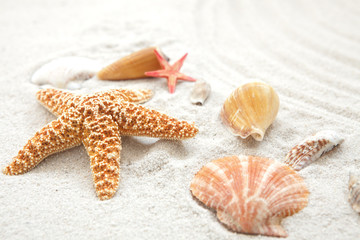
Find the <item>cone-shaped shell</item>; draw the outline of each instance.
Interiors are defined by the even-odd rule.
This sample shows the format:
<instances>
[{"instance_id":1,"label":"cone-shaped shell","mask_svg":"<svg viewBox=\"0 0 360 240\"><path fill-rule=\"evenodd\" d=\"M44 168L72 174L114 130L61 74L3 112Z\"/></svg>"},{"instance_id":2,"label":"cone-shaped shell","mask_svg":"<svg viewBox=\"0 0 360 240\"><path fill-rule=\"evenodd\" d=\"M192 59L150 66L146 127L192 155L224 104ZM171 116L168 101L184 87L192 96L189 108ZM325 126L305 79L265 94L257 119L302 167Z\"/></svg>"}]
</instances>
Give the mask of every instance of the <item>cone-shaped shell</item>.
<instances>
[{"instance_id":1,"label":"cone-shaped shell","mask_svg":"<svg viewBox=\"0 0 360 240\"><path fill-rule=\"evenodd\" d=\"M97 77L102 80L123 80L130 79L145 78L147 77L144 73L148 71L153 71L161 69L161 66L153 50L156 49L160 52L156 47L149 47L133 53L127 56L122 58L115 62L107 66L98 72Z\"/></svg>"},{"instance_id":2,"label":"cone-shaped shell","mask_svg":"<svg viewBox=\"0 0 360 240\"><path fill-rule=\"evenodd\" d=\"M279 98L278 96L272 87L264 83L258 82L252 82L241 86L231 93L231 94L226 100L221 111L221 118L225 126L229 129L231 133L242 138L247 138L250 134L256 141L262 141L266 130L273 122L278 112L279 106Z\"/></svg>"},{"instance_id":3,"label":"cone-shaped shell","mask_svg":"<svg viewBox=\"0 0 360 240\"><path fill-rule=\"evenodd\" d=\"M281 220L286 217L294 214L303 209L307 205L309 192L302 178L292 169L286 165L266 158L251 156L243 156L239 157L233 156L215 160L207 164L196 174L191 183L190 189L194 196L207 206L216 210L218 219L230 229L237 232L252 234L260 234L269 236L286 237L287 234L281 225Z\"/></svg>"}]
</instances>

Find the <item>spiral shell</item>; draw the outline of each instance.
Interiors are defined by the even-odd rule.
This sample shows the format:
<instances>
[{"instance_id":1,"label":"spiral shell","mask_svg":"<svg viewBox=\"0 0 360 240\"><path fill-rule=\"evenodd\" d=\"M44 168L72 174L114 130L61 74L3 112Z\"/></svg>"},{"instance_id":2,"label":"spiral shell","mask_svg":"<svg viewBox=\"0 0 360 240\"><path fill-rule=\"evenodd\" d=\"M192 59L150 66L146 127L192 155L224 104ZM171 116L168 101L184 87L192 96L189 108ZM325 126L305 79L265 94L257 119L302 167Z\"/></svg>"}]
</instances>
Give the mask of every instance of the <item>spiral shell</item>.
<instances>
[{"instance_id":1,"label":"spiral shell","mask_svg":"<svg viewBox=\"0 0 360 240\"><path fill-rule=\"evenodd\" d=\"M256 141L262 141L267 128L272 124L278 112L279 106L279 98L278 96L272 87L264 83L258 82L252 82L241 86L231 93L224 103L220 116L225 126L229 129L231 133L242 138L247 138L250 134Z\"/></svg>"},{"instance_id":2,"label":"spiral shell","mask_svg":"<svg viewBox=\"0 0 360 240\"><path fill-rule=\"evenodd\" d=\"M307 206L309 192L302 178L292 169L284 164L265 158L253 156L232 156L215 160L207 164L196 174L191 183L190 190L195 197L207 206L216 210L218 219L233 231L252 234L260 234L269 236L286 237L287 234L281 225L281 220L298 212Z\"/></svg>"}]
</instances>

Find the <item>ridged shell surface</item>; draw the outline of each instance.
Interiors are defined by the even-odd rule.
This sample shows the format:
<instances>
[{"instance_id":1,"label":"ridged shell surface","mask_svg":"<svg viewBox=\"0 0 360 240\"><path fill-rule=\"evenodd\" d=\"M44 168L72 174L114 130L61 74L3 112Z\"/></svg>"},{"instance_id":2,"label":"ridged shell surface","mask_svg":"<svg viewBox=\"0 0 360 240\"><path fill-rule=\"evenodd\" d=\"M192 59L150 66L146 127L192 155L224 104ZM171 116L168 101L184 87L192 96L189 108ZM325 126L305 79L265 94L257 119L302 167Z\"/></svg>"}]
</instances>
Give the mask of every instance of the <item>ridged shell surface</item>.
<instances>
[{"instance_id":1,"label":"ridged shell surface","mask_svg":"<svg viewBox=\"0 0 360 240\"><path fill-rule=\"evenodd\" d=\"M225 101L222 108L220 116L224 124L230 131L234 135L246 138L250 135L257 141L262 141L267 128L272 124L276 117L279 107L279 97L272 87L262 82L252 82L243 85L232 92L230 95Z\"/></svg>"},{"instance_id":2,"label":"ridged shell surface","mask_svg":"<svg viewBox=\"0 0 360 240\"><path fill-rule=\"evenodd\" d=\"M307 138L297 145L291 149L289 153L286 156L284 162L295 170L298 171L304 168L319 158L325 153L331 150L336 146L341 143L344 139L336 132L331 130L325 130L319 132L314 135Z\"/></svg>"},{"instance_id":3,"label":"ridged shell surface","mask_svg":"<svg viewBox=\"0 0 360 240\"><path fill-rule=\"evenodd\" d=\"M281 225L281 220L298 212L307 206L309 192L302 178L293 170L284 164L265 158L253 156L232 156L215 160L207 164L196 174L191 183L190 189L193 195L199 200L207 206L216 210L218 219L230 229L237 232L252 234L260 234L270 236L285 237L288 235Z\"/></svg>"},{"instance_id":4,"label":"ridged shell surface","mask_svg":"<svg viewBox=\"0 0 360 240\"><path fill-rule=\"evenodd\" d=\"M138 51L131 54L122 58L107 66L98 72L97 77L102 80L123 80L130 79L145 78L147 77L144 73L148 71L153 71L161 69L161 66L153 50L156 49L159 51L156 47L150 47Z\"/></svg>"}]
</instances>

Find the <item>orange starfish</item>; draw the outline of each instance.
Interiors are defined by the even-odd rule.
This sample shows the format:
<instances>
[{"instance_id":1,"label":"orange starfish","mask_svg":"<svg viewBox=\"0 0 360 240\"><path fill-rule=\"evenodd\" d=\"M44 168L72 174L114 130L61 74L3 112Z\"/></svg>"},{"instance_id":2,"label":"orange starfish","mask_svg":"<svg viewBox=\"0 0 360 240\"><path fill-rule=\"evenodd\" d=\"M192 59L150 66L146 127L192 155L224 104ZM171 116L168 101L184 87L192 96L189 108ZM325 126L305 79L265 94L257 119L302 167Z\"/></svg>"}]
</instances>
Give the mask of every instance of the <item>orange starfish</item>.
<instances>
[{"instance_id":1,"label":"orange starfish","mask_svg":"<svg viewBox=\"0 0 360 240\"><path fill-rule=\"evenodd\" d=\"M179 79L187 81L195 81L197 80L184 74L179 72L187 55L187 53L180 59L172 65L169 64L167 60L163 58L156 49L154 51L157 57L160 64L163 68L162 70L153 71L147 72L145 72L145 75L155 77L163 77L168 79L168 86L170 94L175 92L175 88L177 81L177 79Z\"/></svg>"},{"instance_id":2,"label":"orange starfish","mask_svg":"<svg viewBox=\"0 0 360 240\"><path fill-rule=\"evenodd\" d=\"M59 117L37 132L18 153L10 164L2 171L6 174L13 175L25 173L33 168L48 156L83 143L90 158L90 165L92 170L94 183L97 195L102 200L109 199L114 195L119 184L120 168L121 136L141 136L162 138L174 140L181 140L194 137L199 130L194 125L185 121L181 121L151 109L146 108L136 104L144 102L151 98L152 92L148 90L115 89L86 95L79 95L55 89L44 89L37 92L37 97L41 104Z\"/></svg>"}]
</instances>

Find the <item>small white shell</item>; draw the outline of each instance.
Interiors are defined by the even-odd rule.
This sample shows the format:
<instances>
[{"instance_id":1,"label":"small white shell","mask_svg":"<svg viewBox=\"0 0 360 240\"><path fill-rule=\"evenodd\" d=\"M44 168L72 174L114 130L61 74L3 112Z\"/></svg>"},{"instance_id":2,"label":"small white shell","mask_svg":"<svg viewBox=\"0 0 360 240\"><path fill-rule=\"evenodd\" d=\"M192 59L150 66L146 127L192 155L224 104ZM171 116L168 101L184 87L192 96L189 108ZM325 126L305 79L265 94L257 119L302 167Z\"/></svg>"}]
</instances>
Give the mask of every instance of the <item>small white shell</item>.
<instances>
[{"instance_id":1,"label":"small white shell","mask_svg":"<svg viewBox=\"0 0 360 240\"><path fill-rule=\"evenodd\" d=\"M211 91L211 85L204 81L197 81L192 89L190 99L193 104L202 105L203 105L205 101L208 97Z\"/></svg>"},{"instance_id":2,"label":"small white shell","mask_svg":"<svg viewBox=\"0 0 360 240\"><path fill-rule=\"evenodd\" d=\"M349 176L349 200L350 204L354 210L358 213L360 213L360 178L353 173L350 173Z\"/></svg>"},{"instance_id":3,"label":"small white shell","mask_svg":"<svg viewBox=\"0 0 360 240\"><path fill-rule=\"evenodd\" d=\"M307 138L303 141L291 149L285 158L284 162L294 169L298 171L304 168L319 158L325 153L331 150L340 143L344 140L339 134L334 131L330 130L324 130L326 131L321 131L316 134L312 136Z\"/></svg>"},{"instance_id":4,"label":"small white shell","mask_svg":"<svg viewBox=\"0 0 360 240\"><path fill-rule=\"evenodd\" d=\"M42 85L51 85L58 88L73 88L81 85L74 84L69 82L76 81L82 81L87 80L95 76L100 69L101 68L101 64L95 60L87 58L81 57L63 57L61 58L55 59L46 64L41 67L32 75L31 82L35 84Z\"/></svg>"}]
</instances>

